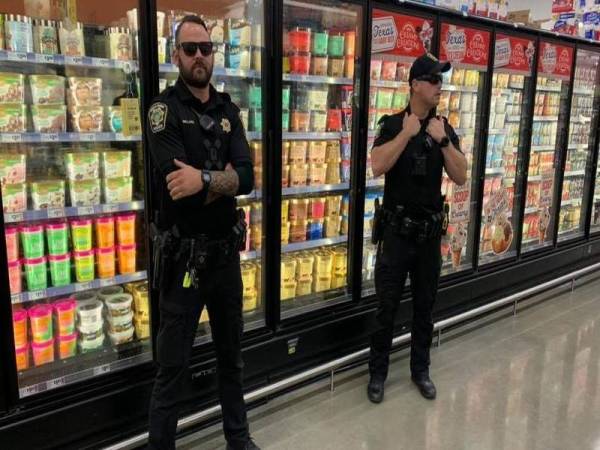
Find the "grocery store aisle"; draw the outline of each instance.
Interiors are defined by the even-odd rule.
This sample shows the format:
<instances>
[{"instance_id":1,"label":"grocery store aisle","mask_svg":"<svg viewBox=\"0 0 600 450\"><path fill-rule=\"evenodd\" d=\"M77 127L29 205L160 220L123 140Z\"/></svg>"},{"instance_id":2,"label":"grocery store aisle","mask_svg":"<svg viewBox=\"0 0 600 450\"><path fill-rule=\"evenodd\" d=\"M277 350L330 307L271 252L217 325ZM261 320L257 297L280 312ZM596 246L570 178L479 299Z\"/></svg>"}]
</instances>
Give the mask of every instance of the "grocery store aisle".
<instances>
[{"instance_id":1,"label":"grocery store aisle","mask_svg":"<svg viewBox=\"0 0 600 450\"><path fill-rule=\"evenodd\" d=\"M573 293L564 289L551 291L521 305L517 318L504 311L499 320L491 322L489 317L470 327L472 331L459 330L455 336L448 335L440 348L433 351L432 376L438 387L438 400L424 401L410 382L406 351L396 354L382 405L372 405L366 398L367 377L366 366L338 375L335 393L330 393L327 379L279 398L250 412L252 430L257 443L265 450L378 449L424 449L531 450L600 449L600 284L599 280L578 287ZM225 443L217 426L179 440L178 448L188 450L224 449Z\"/></svg>"}]
</instances>

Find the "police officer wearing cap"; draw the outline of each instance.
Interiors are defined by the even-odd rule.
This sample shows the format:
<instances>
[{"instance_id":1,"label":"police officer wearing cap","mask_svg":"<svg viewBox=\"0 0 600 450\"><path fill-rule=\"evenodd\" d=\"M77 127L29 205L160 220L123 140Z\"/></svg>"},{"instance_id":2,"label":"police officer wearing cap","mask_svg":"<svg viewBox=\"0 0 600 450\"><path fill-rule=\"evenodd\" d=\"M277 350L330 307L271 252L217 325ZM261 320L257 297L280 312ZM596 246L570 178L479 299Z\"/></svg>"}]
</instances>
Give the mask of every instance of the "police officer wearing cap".
<instances>
[{"instance_id":1,"label":"police officer wearing cap","mask_svg":"<svg viewBox=\"0 0 600 450\"><path fill-rule=\"evenodd\" d=\"M413 308L410 365L412 380L426 399L436 398L436 389L429 375L430 351L433 331L432 310L436 296L441 266L441 237L448 225L441 190L443 169L451 180L461 186L467 180L467 161L460 149L458 137L445 118L435 115L440 99L443 73L451 69L450 63L441 63L432 55L428 53L416 59L411 68L409 79L411 95L408 107L401 112L381 119L371 155L372 169L375 177L385 174L383 207L377 207L372 239L378 244L375 273L375 284L378 301L375 330L372 335L369 365L370 379L368 386L368 398L375 403L380 403L384 396L384 385L388 372L394 320L408 274L410 274Z\"/></svg>"},{"instance_id":2,"label":"police officer wearing cap","mask_svg":"<svg viewBox=\"0 0 600 450\"><path fill-rule=\"evenodd\" d=\"M223 427L228 450L259 449L250 438L243 394L241 340L243 328L242 309L242 286L239 251L243 247L246 225L236 206L235 196L251 193L254 181L250 151L237 106L232 103L229 95L218 93L210 83L213 67L213 46L205 23L198 16L185 16L177 28L172 59L179 69L179 78L174 87L168 88L155 99L148 113L149 149L154 169L154 191L158 197L157 216L153 218L153 286L160 290L160 321L157 339L157 372L149 410L149 449L175 449L175 438L178 418L178 401L184 385L190 381L189 366L191 352L201 311L205 305L208 309L213 340L216 352L219 397L222 409Z\"/></svg>"}]
</instances>

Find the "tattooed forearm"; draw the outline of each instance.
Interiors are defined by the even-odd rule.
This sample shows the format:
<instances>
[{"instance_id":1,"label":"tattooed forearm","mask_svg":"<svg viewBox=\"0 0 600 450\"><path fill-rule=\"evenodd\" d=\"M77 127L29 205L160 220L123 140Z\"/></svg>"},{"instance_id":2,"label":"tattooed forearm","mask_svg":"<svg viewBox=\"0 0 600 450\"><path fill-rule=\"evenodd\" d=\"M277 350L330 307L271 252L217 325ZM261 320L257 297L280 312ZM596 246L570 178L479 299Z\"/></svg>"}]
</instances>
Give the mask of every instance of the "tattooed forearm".
<instances>
[{"instance_id":1,"label":"tattooed forearm","mask_svg":"<svg viewBox=\"0 0 600 450\"><path fill-rule=\"evenodd\" d=\"M231 168L227 168L223 171L211 171L212 179L209 189L209 196L207 199L207 203L213 193L232 197L236 195L239 185L239 178L237 172Z\"/></svg>"}]
</instances>

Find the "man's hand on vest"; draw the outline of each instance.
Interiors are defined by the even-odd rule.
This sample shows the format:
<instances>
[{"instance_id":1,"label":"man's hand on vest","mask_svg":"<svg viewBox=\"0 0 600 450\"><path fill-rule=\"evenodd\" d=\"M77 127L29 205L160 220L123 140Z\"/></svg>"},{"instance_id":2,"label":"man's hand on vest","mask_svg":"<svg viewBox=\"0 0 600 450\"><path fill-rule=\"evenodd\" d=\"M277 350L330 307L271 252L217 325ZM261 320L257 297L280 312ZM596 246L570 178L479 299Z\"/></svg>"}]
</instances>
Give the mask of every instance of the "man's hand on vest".
<instances>
[{"instance_id":1,"label":"man's hand on vest","mask_svg":"<svg viewBox=\"0 0 600 450\"><path fill-rule=\"evenodd\" d=\"M403 126L402 131L407 134L405 135L410 139L417 135L420 132L421 126L419 119L416 114L405 114L403 120Z\"/></svg>"},{"instance_id":2,"label":"man's hand on vest","mask_svg":"<svg viewBox=\"0 0 600 450\"><path fill-rule=\"evenodd\" d=\"M443 120L438 117L430 119L427 128L427 133L439 144L443 138L447 136Z\"/></svg>"},{"instance_id":3,"label":"man's hand on vest","mask_svg":"<svg viewBox=\"0 0 600 450\"><path fill-rule=\"evenodd\" d=\"M176 159L173 162L179 168L167 175L166 179L168 188L171 198L175 201L195 194L201 191L204 187L201 170L199 170Z\"/></svg>"}]
</instances>

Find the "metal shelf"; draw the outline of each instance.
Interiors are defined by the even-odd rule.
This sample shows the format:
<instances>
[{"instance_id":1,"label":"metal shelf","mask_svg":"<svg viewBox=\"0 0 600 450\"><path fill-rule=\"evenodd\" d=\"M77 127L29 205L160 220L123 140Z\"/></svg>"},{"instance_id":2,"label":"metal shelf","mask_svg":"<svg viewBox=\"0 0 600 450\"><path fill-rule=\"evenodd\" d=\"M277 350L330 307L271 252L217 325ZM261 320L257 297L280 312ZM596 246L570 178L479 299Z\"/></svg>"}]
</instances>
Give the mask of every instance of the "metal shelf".
<instances>
[{"instance_id":1,"label":"metal shelf","mask_svg":"<svg viewBox=\"0 0 600 450\"><path fill-rule=\"evenodd\" d=\"M338 140L343 137L347 136L346 132L285 132L284 130L282 138L284 140Z\"/></svg>"},{"instance_id":2,"label":"metal shelf","mask_svg":"<svg viewBox=\"0 0 600 450\"><path fill-rule=\"evenodd\" d=\"M555 151L555 146L544 145L541 145L537 146L531 146L531 151L543 152L548 151Z\"/></svg>"},{"instance_id":3,"label":"metal shelf","mask_svg":"<svg viewBox=\"0 0 600 450\"><path fill-rule=\"evenodd\" d=\"M12 62L21 63L40 64L62 66L77 66L85 68L110 69L120 69L128 72L137 71L138 67L137 62L132 60L128 61L115 60L106 58L67 56L59 54L53 54L49 55L45 54L18 52L13 52L0 50L0 62Z\"/></svg>"},{"instance_id":4,"label":"metal shelf","mask_svg":"<svg viewBox=\"0 0 600 450\"><path fill-rule=\"evenodd\" d=\"M302 242L292 243L282 246L282 253L286 253L305 250L321 247L334 245L342 243L347 242L348 236L344 235L338 237L304 241Z\"/></svg>"},{"instance_id":5,"label":"metal shelf","mask_svg":"<svg viewBox=\"0 0 600 450\"><path fill-rule=\"evenodd\" d=\"M581 170L566 172L564 173L564 177L569 177L584 176L585 174L585 169Z\"/></svg>"},{"instance_id":6,"label":"metal shelf","mask_svg":"<svg viewBox=\"0 0 600 450\"><path fill-rule=\"evenodd\" d=\"M366 187L374 188L379 187L384 187L385 183L385 178L383 177L378 178L369 180L366 181Z\"/></svg>"},{"instance_id":7,"label":"metal shelf","mask_svg":"<svg viewBox=\"0 0 600 450\"><path fill-rule=\"evenodd\" d=\"M260 132L246 132L246 136L249 141L262 140L262 133Z\"/></svg>"},{"instance_id":8,"label":"metal shelf","mask_svg":"<svg viewBox=\"0 0 600 450\"><path fill-rule=\"evenodd\" d=\"M149 351L127 358L93 367L87 368L78 372L27 386L19 389L20 398L26 397L64 386L70 384L88 379L101 375L141 364L152 360L152 355L150 351Z\"/></svg>"},{"instance_id":9,"label":"metal shelf","mask_svg":"<svg viewBox=\"0 0 600 450\"><path fill-rule=\"evenodd\" d=\"M563 206L567 206L580 205L582 201L582 198L574 198L576 199L562 200L561 201L561 207Z\"/></svg>"},{"instance_id":10,"label":"metal shelf","mask_svg":"<svg viewBox=\"0 0 600 450\"><path fill-rule=\"evenodd\" d=\"M485 172L487 176L488 175L503 175L505 172L504 166L499 168L486 168Z\"/></svg>"},{"instance_id":11,"label":"metal shelf","mask_svg":"<svg viewBox=\"0 0 600 450\"><path fill-rule=\"evenodd\" d=\"M98 279L84 283L76 283L65 286L57 287L53 287L36 291L32 291L11 295L11 300L12 304L24 303L59 296L65 296L79 292L102 288L127 283L145 280L147 279L147 271L140 271L135 273L123 275L118 275L114 277L102 279Z\"/></svg>"},{"instance_id":12,"label":"metal shelf","mask_svg":"<svg viewBox=\"0 0 600 450\"><path fill-rule=\"evenodd\" d=\"M518 88L516 87L512 88L508 87L510 88L492 88L493 92L501 95L503 94L510 95L514 94L514 91L517 90L521 90L524 88L522 87Z\"/></svg>"},{"instance_id":13,"label":"metal shelf","mask_svg":"<svg viewBox=\"0 0 600 450\"><path fill-rule=\"evenodd\" d=\"M344 191L349 190L349 183L341 183L339 184L331 184L311 186L302 186L286 188L281 189L284 196L291 196L307 194L326 192L339 191Z\"/></svg>"},{"instance_id":14,"label":"metal shelf","mask_svg":"<svg viewBox=\"0 0 600 450\"><path fill-rule=\"evenodd\" d=\"M511 123L515 122L519 122L521 121L521 117L519 116L506 116L505 121L507 122L511 122Z\"/></svg>"},{"instance_id":15,"label":"metal shelf","mask_svg":"<svg viewBox=\"0 0 600 450\"><path fill-rule=\"evenodd\" d=\"M491 135L506 135L506 129L489 129L488 134Z\"/></svg>"},{"instance_id":16,"label":"metal shelf","mask_svg":"<svg viewBox=\"0 0 600 450\"><path fill-rule=\"evenodd\" d=\"M583 124L590 123L591 121L591 117L588 117L581 115L573 117L570 120L571 123L579 124Z\"/></svg>"},{"instance_id":17,"label":"metal shelf","mask_svg":"<svg viewBox=\"0 0 600 450\"><path fill-rule=\"evenodd\" d=\"M570 150L581 151L588 151L589 149L589 144L571 144L573 145L569 145L568 149Z\"/></svg>"},{"instance_id":18,"label":"metal shelf","mask_svg":"<svg viewBox=\"0 0 600 450\"><path fill-rule=\"evenodd\" d=\"M537 85L536 90L536 91L549 92L561 92L561 86L543 86Z\"/></svg>"},{"instance_id":19,"label":"metal shelf","mask_svg":"<svg viewBox=\"0 0 600 450\"><path fill-rule=\"evenodd\" d=\"M558 120L558 116L534 116L534 122L557 122Z\"/></svg>"},{"instance_id":20,"label":"metal shelf","mask_svg":"<svg viewBox=\"0 0 600 450\"><path fill-rule=\"evenodd\" d=\"M246 261L258 259L261 256L258 252L253 250L253 251L240 252L240 260L242 261Z\"/></svg>"},{"instance_id":21,"label":"metal shelf","mask_svg":"<svg viewBox=\"0 0 600 450\"><path fill-rule=\"evenodd\" d=\"M478 87L471 87L454 85L450 84L446 84L448 85L443 85L441 90L443 91L460 92L468 92L477 93L479 89Z\"/></svg>"},{"instance_id":22,"label":"metal shelf","mask_svg":"<svg viewBox=\"0 0 600 450\"><path fill-rule=\"evenodd\" d=\"M261 77L261 73L255 70L232 69L221 67L214 67L213 72L213 76L220 76L236 78L243 78L256 79ZM166 74L171 73L178 74L179 70L177 66L173 64L168 63L164 64L159 64L159 74Z\"/></svg>"},{"instance_id":23,"label":"metal shelf","mask_svg":"<svg viewBox=\"0 0 600 450\"><path fill-rule=\"evenodd\" d=\"M394 88L398 88L407 87L409 86L408 82L403 81L381 80L371 80L369 84L373 87Z\"/></svg>"},{"instance_id":24,"label":"metal shelf","mask_svg":"<svg viewBox=\"0 0 600 450\"><path fill-rule=\"evenodd\" d=\"M75 132L55 133L0 133L0 143L41 143L80 142L111 142L115 141L136 142L141 141L141 135L126 136L121 133L106 132L94 133L79 133Z\"/></svg>"},{"instance_id":25,"label":"metal shelf","mask_svg":"<svg viewBox=\"0 0 600 450\"><path fill-rule=\"evenodd\" d=\"M282 78L283 81L292 82L311 83L318 84L341 85L353 85L353 79L349 78L310 75L288 74L283 74Z\"/></svg>"},{"instance_id":26,"label":"metal shelf","mask_svg":"<svg viewBox=\"0 0 600 450\"><path fill-rule=\"evenodd\" d=\"M578 88L574 88L573 91L574 94L579 95L587 95L591 96L594 94L594 90L592 89Z\"/></svg>"},{"instance_id":27,"label":"metal shelf","mask_svg":"<svg viewBox=\"0 0 600 450\"><path fill-rule=\"evenodd\" d=\"M536 175L532 176L528 176L527 181L530 182L537 182L541 181L542 177L541 175Z\"/></svg>"},{"instance_id":28,"label":"metal shelf","mask_svg":"<svg viewBox=\"0 0 600 450\"><path fill-rule=\"evenodd\" d=\"M88 216L93 215L144 210L144 201L135 201L133 202L77 207L55 208L36 210L31 210L19 213L4 213L4 223L14 223L45 220L69 217Z\"/></svg>"},{"instance_id":29,"label":"metal shelf","mask_svg":"<svg viewBox=\"0 0 600 450\"><path fill-rule=\"evenodd\" d=\"M530 208L526 208L524 212L524 215L537 213L539 212L539 208L537 207L528 207Z\"/></svg>"}]
</instances>

